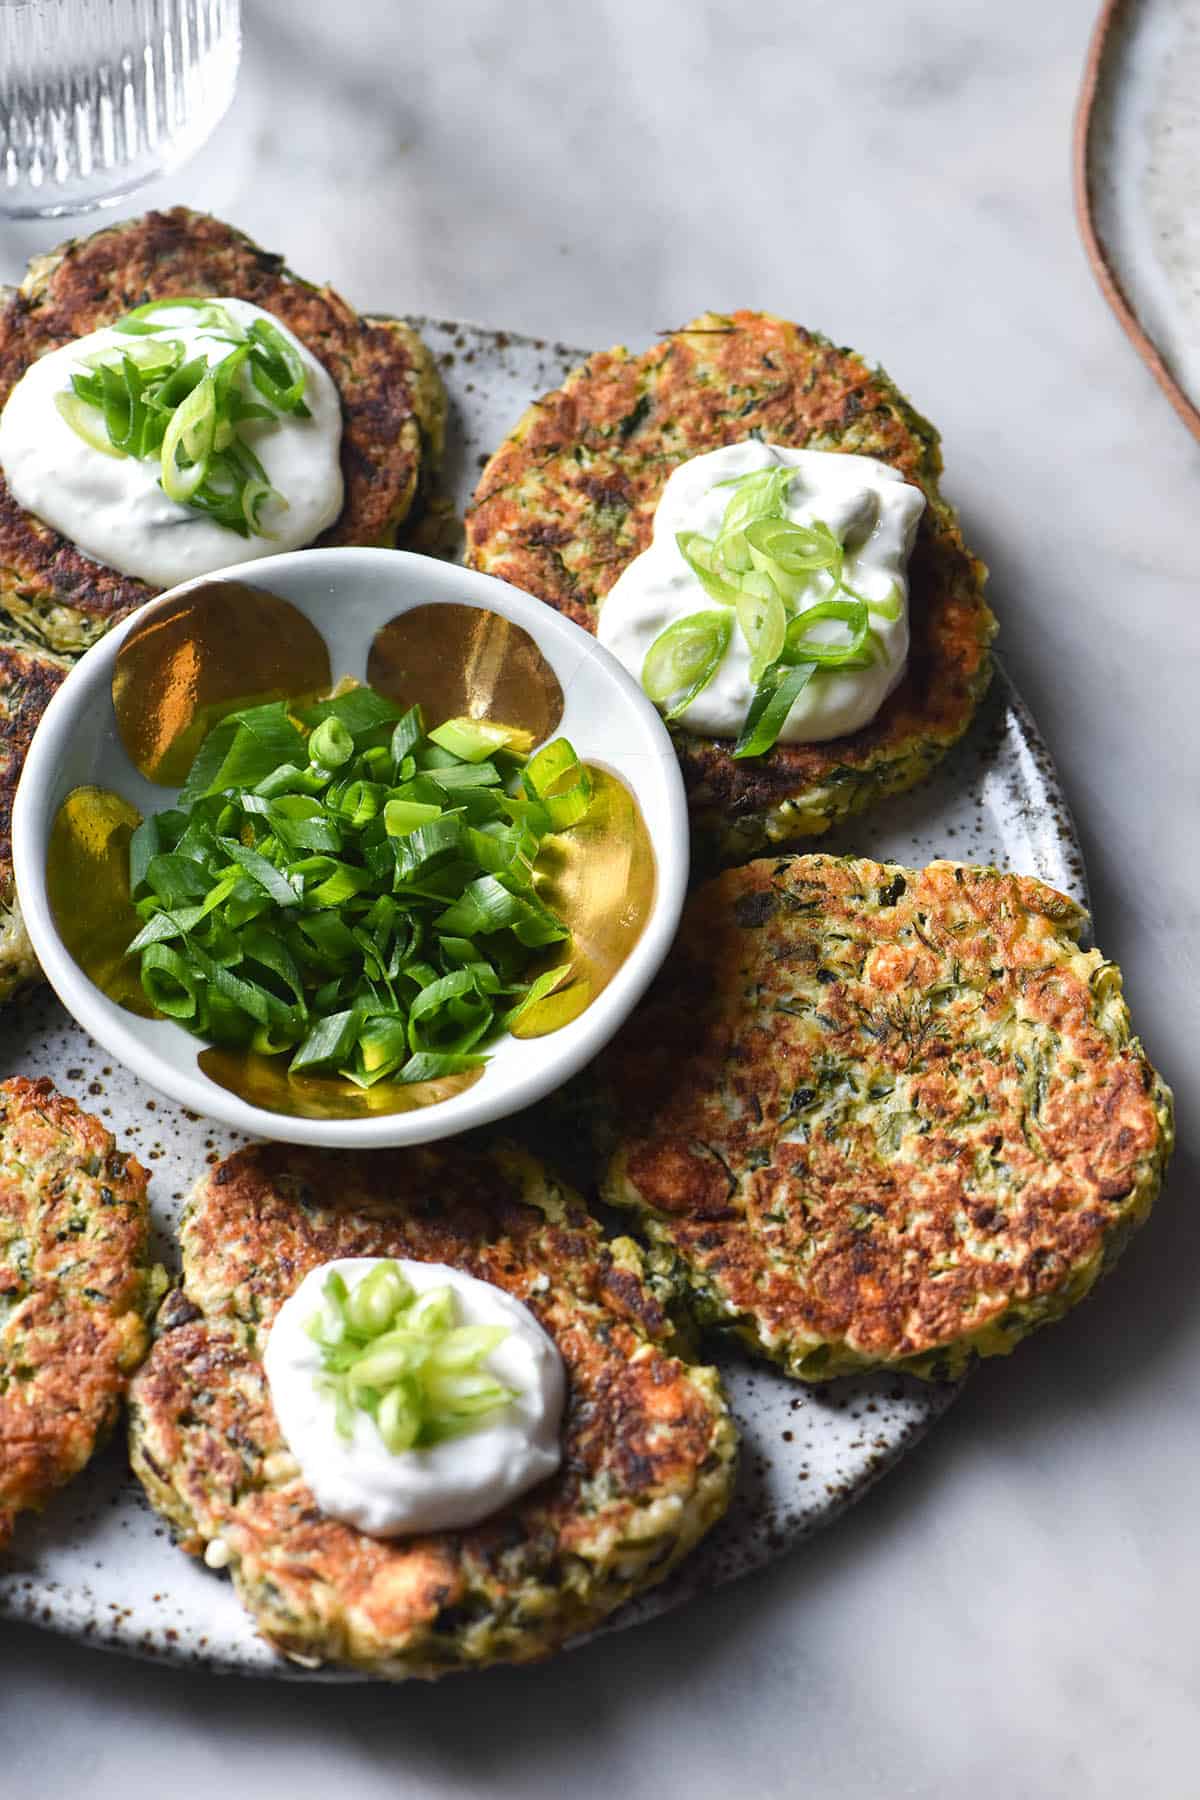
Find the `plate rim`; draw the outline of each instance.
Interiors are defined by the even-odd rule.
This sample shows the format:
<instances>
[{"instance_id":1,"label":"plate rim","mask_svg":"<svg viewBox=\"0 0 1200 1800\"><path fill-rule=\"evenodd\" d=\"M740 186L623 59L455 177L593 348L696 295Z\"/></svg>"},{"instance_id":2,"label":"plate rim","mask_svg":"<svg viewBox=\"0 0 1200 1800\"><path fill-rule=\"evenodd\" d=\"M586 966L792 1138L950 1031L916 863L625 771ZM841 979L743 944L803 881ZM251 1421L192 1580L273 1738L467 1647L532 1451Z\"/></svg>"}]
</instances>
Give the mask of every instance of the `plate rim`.
<instances>
[{"instance_id":1,"label":"plate rim","mask_svg":"<svg viewBox=\"0 0 1200 1800\"><path fill-rule=\"evenodd\" d=\"M1195 438L1200 441L1200 407L1189 398L1126 295L1096 221L1093 199L1092 160L1092 136L1105 74L1106 59L1117 31L1133 8L1134 0L1104 0L1090 39L1074 120L1072 147L1074 209L1087 257L1098 285L1121 326L1182 421Z\"/></svg>"}]
</instances>

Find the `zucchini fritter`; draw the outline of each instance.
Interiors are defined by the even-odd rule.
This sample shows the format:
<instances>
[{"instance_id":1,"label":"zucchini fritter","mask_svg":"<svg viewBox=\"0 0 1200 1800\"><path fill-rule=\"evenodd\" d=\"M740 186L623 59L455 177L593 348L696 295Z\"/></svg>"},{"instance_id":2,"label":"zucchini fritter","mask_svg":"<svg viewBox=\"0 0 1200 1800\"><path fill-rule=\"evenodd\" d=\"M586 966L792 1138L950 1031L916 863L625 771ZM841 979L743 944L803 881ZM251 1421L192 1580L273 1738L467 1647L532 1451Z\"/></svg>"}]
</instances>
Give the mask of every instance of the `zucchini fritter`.
<instances>
[{"instance_id":1,"label":"zucchini fritter","mask_svg":"<svg viewBox=\"0 0 1200 1800\"><path fill-rule=\"evenodd\" d=\"M1131 1032L1118 968L1076 941L1086 917L1074 902L1034 879L938 861L920 873L874 862L817 855L760 860L709 882L691 898L678 941L655 988L595 1066L592 1104L611 1159L600 1192L609 1203L636 1208L662 1268L689 1294L700 1321L730 1330L795 1376L817 1380L879 1364L949 1378L976 1356L1005 1353L1033 1329L1062 1315L1086 1294L1151 1208L1173 1143L1172 1099Z\"/></svg>"},{"instance_id":2,"label":"zucchini fritter","mask_svg":"<svg viewBox=\"0 0 1200 1800\"><path fill-rule=\"evenodd\" d=\"M441 450L446 398L430 355L415 332L399 321L360 317L334 291L304 282L240 232L212 217L178 207L110 226L34 260L22 285L0 311L0 405L35 358L103 326L145 301L197 294L233 296L252 302L281 319L324 365L340 391L343 408L342 468L345 485L344 511L318 542L363 545L392 544ZM86 558L67 540L16 505L0 474L0 608L28 639L58 651L79 653L133 607L153 597L155 589ZM239 539L231 533L229 563L240 561Z\"/></svg>"},{"instance_id":3,"label":"zucchini fritter","mask_svg":"<svg viewBox=\"0 0 1200 1800\"><path fill-rule=\"evenodd\" d=\"M147 1267L148 1221L146 1173L134 1158L123 1155L101 1122L55 1091L48 1079L0 1082L0 1550L9 1543L17 1513L42 1506L54 1490L79 1473L114 1422L129 1378L147 1344L146 1314L163 1289L161 1272Z\"/></svg>"},{"instance_id":4,"label":"zucchini fritter","mask_svg":"<svg viewBox=\"0 0 1200 1800\"><path fill-rule=\"evenodd\" d=\"M642 1276L639 1254L626 1240L608 1246L578 1200L520 1151L446 1146L352 1155L257 1144L234 1154L202 1178L182 1225L183 1285L164 1302L154 1349L131 1390L131 1456L151 1501L175 1526L184 1549L224 1564L265 1639L296 1661L347 1663L393 1679L544 1656L665 1575L724 1512L733 1483L736 1437L714 1369L688 1366L671 1353L671 1326ZM467 1529L378 1541L320 1513L276 1425L261 1357L275 1314L311 1268L334 1257L393 1255L446 1263L495 1283L528 1305L565 1358L569 1381L564 1462L556 1475L493 1517Z\"/></svg>"},{"instance_id":5,"label":"zucchini fritter","mask_svg":"<svg viewBox=\"0 0 1200 1800\"><path fill-rule=\"evenodd\" d=\"M485 467L468 519L468 561L475 567L510 580L592 631L606 595L627 564L649 545L655 508L670 471L695 455L754 436L785 446L866 454L889 462L928 498L910 568L911 646L907 674L870 724L852 736L817 744L778 745L763 758L734 761L731 743L671 728L686 782L697 849L702 860L738 860L774 843L822 833L839 819L922 780L966 729L990 678L993 618L983 599L984 568L965 548L954 512L938 493L941 459L938 435L880 371L871 370L859 355L770 315L742 311L729 316L708 313L638 357L621 348L595 354L555 392L535 402Z\"/></svg>"},{"instance_id":6,"label":"zucchini fritter","mask_svg":"<svg viewBox=\"0 0 1200 1800\"><path fill-rule=\"evenodd\" d=\"M192 294L230 295L251 301L278 316L323 363L340 391L344 418L341 455L346 504L321 544L391 544L423 492L444 444L445 394L431 356L413 329L397 320L357 316L335 292L305 283L239 232L213 218L179 207L110 226L34 261L24 281L0 309L0 406L34 359L108 323L146 300ZM0 473L0 1004L39 973L13 898L9 823L13 793L33 730L69 663L156 589L89 559L47 525L16 505ZM240 561L242 540L230 532L229 563Z\"/></svg>"},{"instance_id":7,"label":"zucchini fritter","mask_svg":"<svg viewBox=\"0 0 1200 1800\"><path fill-rule=\"evenodd\" d=\"M41 975L24 926L14 888L11 837L12 808L20 772L36 726L69 666L66 660L21 644L0 639L0 1005Z\"/></svg>"}]
</instances>

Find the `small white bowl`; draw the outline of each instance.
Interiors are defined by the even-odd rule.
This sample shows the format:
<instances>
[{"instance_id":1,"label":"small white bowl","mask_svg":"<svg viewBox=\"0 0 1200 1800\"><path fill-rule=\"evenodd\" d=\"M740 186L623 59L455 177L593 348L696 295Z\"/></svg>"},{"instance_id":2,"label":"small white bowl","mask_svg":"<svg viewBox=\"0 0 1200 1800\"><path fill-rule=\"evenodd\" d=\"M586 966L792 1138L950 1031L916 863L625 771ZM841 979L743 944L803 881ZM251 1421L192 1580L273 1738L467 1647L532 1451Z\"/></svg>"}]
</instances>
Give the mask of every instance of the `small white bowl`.
<instances>
[{"instance_id":1,"label":"small white bowl","mask_svg":"<svg viewBox=\"0 0 1200 1800\"><path fill-rule=\"evenodd\" d=\"M306 1119L257 1108L208 1078L196 1064L200 1041L172 1021L143 1019L113 1003L84 973L61 941L47 897L46 867L51 825L66 795L82 785L114 789L145 813L171 805L175 790L149 785L131 764L117 731L111 691L116 656L129 630L201 583L188 583L151 602L99 641L72 670L50 703L29 750L13 808L13 846L16 886L29 935L43 970L66 1007L103 1047L152 1086L193 1110L253 1135L328 1146L370 1148L425 1142L465 1131L523 1109L563 1083L600 1051L626 1018L660 966L677 929L687 882L689 854L686 802L676 755L660 716L622 666L589 635L544 604L496 578L413 553L385 549L333 548L289 553L228 568L203 580L233 579L289 600L325 636L334 675L365 679L367 654L374 635L390 618L429 603L466 605L500 614L528 631L557 676L566 701L558 732L570 739L582 759L600 762L622 777L637 798L654 848L658 872L651 914L642 935L611 981L579 1017L550 1035L526 1040L499 1038L477 1083L457 1095L419 1110L347 1120Z\"/></svg>"}]
</instances>

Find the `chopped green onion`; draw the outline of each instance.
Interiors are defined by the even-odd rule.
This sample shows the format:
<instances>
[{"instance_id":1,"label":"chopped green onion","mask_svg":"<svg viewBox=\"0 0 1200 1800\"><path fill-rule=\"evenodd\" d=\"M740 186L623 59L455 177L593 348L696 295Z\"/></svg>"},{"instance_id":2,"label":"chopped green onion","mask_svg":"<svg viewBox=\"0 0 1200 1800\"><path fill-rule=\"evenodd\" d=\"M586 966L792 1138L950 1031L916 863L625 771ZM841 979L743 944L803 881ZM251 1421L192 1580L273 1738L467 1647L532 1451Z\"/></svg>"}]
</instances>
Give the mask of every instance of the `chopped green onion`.
<instances>
[{"instance_id":1,"label":"chopped green onion","mask_svg":"<svg viewBox=\"0 0 1200 1800\"><path fill-rule=\"evenodd\" d=\"M390 741L390 753L398 774L405 760L421 740L423 729L420 708L415 706L404 714L396 725Z\"/></svg>"},{"instance_id":2,"label":"chopped green onion","mask_svg":"<svg viewBox=\"0 0 1200 1800\"><path fill-rule=\"evenodd\" d=\"M183 363L184 345L178 340L143 339L131 343L120 352L110 347L82 356L78 360L86 367L97 371L106 365L122 366L127 359L143 374L157 371L171 373Z\"/></svg>"},{"instance_id":3,"label":"chopped green onion","mask_svg":"<svg viewBox=\"0 0 1200 1800\"><path fill-rule=\"evenodd\" d=\"M308 745L311 762L329 769L339 769L354 756L354 740L349 730L335 715L324 719L311 734Z\"/></svg>"},{"instance_id":4,"label":"chopped green onion","mask_svg":"<svg viewBox=\"0 0 1200 1800\"><path fill-rule=\"evenodd\" d=\"M197 1009L199 985L185 959L162 942L149 944L142 955L141 970L144 989L156 1008L169 1017L184 1021L193 1018Z\"/></svg>"},{"instance_id":5,"label":"chopped green onion","mask_svg":"<svg viewBox=\"0 0 1200 1800\"><path fill-rule=\"evenodd\" d=\"M889 593L881 599L869 598L855 595L856 598L864 598L869 610L889 622L896 622L903 614L903 597L897 584L893 583Z\"/></svg>"},{"instance_id":6,"label":"chopped green onion","mask_svg":"<svg viewBox=\"0 0 1200 1800\"><path fill-rule=\"evenodd\" d=\"M441 816L442 810L439 805L395 799L387 802L384 808L385 829L388 835L394 837L406 836L420 826L430 823Z\"/></svg>"},{"instance_id":7,"label":"chopped green onion","mask_svg":"<svg viewBox=\"0 0 1200 1800\"><path fill-rule=\"evenodd\" d=\"M126 452L115 445L109 436L104 424L103 415L74 392L63 391L54 396L57 410L74 432L91 448L114 458L123 458Z\"/></svg>"},{"instance_id":8,"label":"chopped green onion","mask_svg":"<svg viewBox=\"0 0 1200 1800\"><path fill-rule=\"evenodd\" d=\"M785 660L790 663L812 662L827 667L843 667L859 655L868 637L869 619L866 604L856 600L827 599L819 602L793 618L787 627L783 652ZM805 635L808 627L822 620L833 620L846 624L851 634L848 641L836 644Z\"/></svg>"},{"instance_id":9,"label":"chopped green onion","mask_svg":"<svg viewBox=\"0 0 1200 1800\"><path fill-rule=\"evenodd\" d=\"M303 400L306 384L306 377L302 361L291 344L273 323L264 319L256 319L249 328L247 335L250 350L252 377L255 385L275 409L305 417L310 415Z\"/></svg>"},{"instance_id":10,"label":"chopped green onion","mask_svg":"<svg viewBox=\"0 0 1200 1800\"><path fill-rule=\"evenodd\" d=\"M729 614L709 611L689 615L667 627L652 643L643 664L642 686L654 704L661 707L669 721L679 717L711 681L725 654L732 636L733 620Z\"/></svg>"},{"instance_id":11,"label":"chopped green onion","mask_svg":"<svg viewBox=\"0 0 1200 1800\"><path fill-rule=\"evenodd\" d=\"M351 1291L338 1271L331 1269L323 1285L321 1306L304 1329L321 1350L322 1373L317 1377L318 1388L333 1402L336 1429L343 1438L353 1436L357 1413L370 1418L387 1449L396 1455L475 1430L517 1396L486 1367L486 1359L510 1334L505 1326L459 1326L457 1295L449 1286L415 1294L397 1261L381 1260Z\"/></svg>"},{"instance_id":12,"label":"chopped green onion","mask_svg":"<svg viewBox=\"0 0 1200 1800\"><path fill-rule=\"evenodd\" d=\"M800 525L783 514L794 471L773 464L716 484L733 489L715 541L694 532L677 533L678 550L709 596L733 609L750 653L749 673L757 688L733 752L738 759L761 755L774 746L792 705L814 674L826 670L861 671L886 655L883 644L870 625L871 613L891 622L901 618L904 602L898 586L880 601L852 591L844 579L845 546L823 520ZM730 624L717 612L697 612L675 622L654 640L642 666L642 686L670 720L680 716L714 676L730 644ZM846 626L844 639L812 635L811 627L827 620ZM814 602L795 613L807 592Z\"/></svg>"},{"instance_id":13,"label":"chopped green onion","mask_svg":"<svg viewBox=\"0 0 1200 1800\"><path fill-rule=\"evenodd\" d=\"M795 701L815 672L815 664L810 662L781 670L779 664L764 674L757 688L740 735L732 752L735 758L758 757L774 746Z\"/></svg>"},{"instance_id":14,"label":"chopped green onion","mask_svg":"<svg viewBox=\"0 0 1200 1800\"><path fill-rule=\"evenodd\" d=\"M423 732L418 708L404 714L393 702L369 687L356 686L343 693L339 694L303 711L299 716L305 725L316 726L329 717L337 718L355 738L376 728L399 720L404 723L416 716L418 742Z\"/></svg>"},{"instance_id":15,"label":"chopped green onion","mask_svg":"<svg viewBox=\"0 0 1200 1800\"><path fill-rule=\"evenodd\" d=\"M525 762L519 733L502 726L427 737L417 709L405 714L372 690L355 688L298 714L286 700L245 707L220 718L201 744L175 807L144 820L130 840L131 894L142 925L133 942L150 1002L200 1037L286 1058L296 1074L326 1074L368 1089L385 1078L402 1083L434 1080L480 1067L481 1051L528 1004L562 982L561 970L535 973L536 952L569 939L568 929L535 892L534 868L543 836L578 825L591 804L591 777L568 742L556 739ZM447 746L447 737L472 753L468 762Z\"/></svg>"},{"instance_id":16,"label":"chopped green onion","mask_svg":"<svg viewBox=\"0 0 1200 1800\"><path fill-rule=\"evenodd\" d=\"M350 1055L357 1039L360 1021L352 1008L320 1019L308 1033L288 1066L293 1073L306 1069L338 1065Z\"/></svg>"},{"instance_id":17,"label":"chopped green onion","mask_svg":"<svg viewBox=\"0 0 1200 1800\"><path fill-rule=\"evenodd\" d=\"M206 296L183 296L148 301L133 309L116 322L114 329L125 332L147 331L152 332L171 329L169 322L154 323L150 316L158 312L185 309L197 314L196 324L198 329L221 332L233 341L241 341L245 334L227 310Z\"/></svg>"},{"instance_id":18,"label":"chopped green onion","mask_svg":"<svg viewBox=\"0 0 1200 1800\"><path fill-rule=\"evenodd\" d=\"M734 493L727 506L713 553L729 568L745 573L752 567L746 534L747 528L754 520L775 518L781 514L795 472L787 468L774 466L754 471L727 484L734 487Z\"/></svg>"},{"instance_id":19,"label":"chopped green onion","mask_svg":"<svg viewBox=\"0 0 1200 1800\"><path fill-rule=\"evenodd\" d=\"M577 823L586 813L591 803L592 785L587 769L580 763L574 749L566 739L558 739L538 752L527 765L522 777L523 784L531 799L537 802L546 816L550 831L562 831Z\"/></svg>"},{"instance_id":20,"label":"chopped green onion","mask_svg":"<svg viewBox=\"0 0 1200 1800\"><path fill-rule=\"evenodd\" d=\"M511 749L528 749L530 742L529 734L516 729L471 718L461 717L447 720L429 732L429 740L470 764L482 762L500 751Z\"/></svg>"},{"instance_id":21,"label":"chopped green onion","mask_svg":"<svg viewBox=\"0 0 1200 1800\"><path fill-rule=\"evenodd\" d=\"M460 1074L481 1066L486 1058L477 1054L447 1054L423 1052L410 1057L399 1072L398 1079L405 1083L422 1083Z\"/></svg>"},{"instance_id":22,"label":"chopped green onion","mask_svg":"<svg viewBox=\"0 0 1200 1800\"><path fill-rule=\"evenodd\" d=\"M278 534L266 531L261 518L262 509L269 501L284 509L288 508L289 502L266 478L252 475L246 481L242 489L241 502L244 517L251 531L258 536L270 537Z\"/></svg>"},{"instance_id":23,"label":"chopped green onion","mask_svg":"<svg viewBox=\"0 0 1200 1800\"><path fill-rule=\"evenodd\" d=\"M240 427L285 414L307 419L305 365L294 347L274 322L258 318L246 332L219 302L187 297L147 303L117 321L114 329L130 339L128 345L87 354L79 360L84 373L72 374L70 389L54 397L65 423L91 448L104 454L159 462L161 485L169 497L241 536L270 536L262 521L268 502L286 508L287 498L275 490ZM191 310L199 330L234 347L211 366L205 353L185 363L182 339L157 335L174 328L149 316L163 308Z\"/></svg>"},{"instance_id":24,"label":"chopped green onion","mask_svg":"<svg viewBox=\"0 0 1200 1800\"><path fill-rule=\"evenodd\" d=\"M175 411L165 433L162 448L162 485L168 497L182 503L189 501L207 477L214 444L217 421L215 389L211 376L206 376ZM183 464L179 459L182 451Z\"/></svg>"},{"instance_id":25,"label":"chopped green onion","mask_svg":"<svg viewBox=\"0 0 1200 1800\"><path fill-rule=\"evenodd\" d=\"M739 596L736 609L738 621L751 654L749 671L751 680L757 683L782 652L788 627L787 616L782 599L768 582L765 592L755 592L745 589Z\"/></svg>"},{"instance_id":26,"label":"chopped green onion","mask_svg":"<svg viewBox=\"0 0 1200 1800\"><path fill-rule=\"evenodd\" d=\"M740 592L739 585L722 574L717 562L713 541L696 532L679 532L676 538L677 545L685 560L700 580L709 596L728 606L735 606Z\"/></svg>"},{"instance_id":27,"label":"chopped green onion","mask_svg":"<svg viewBox=\"0 0 1200 1800\"><path fill-rule=\"evenodd\" d=\"M822 570L837 570L843 554L841 545L826 525L818 520L808 527L780 518L760 518L747 527L745 535L753 556L755 552L770 571L775 565L787 575L799 576Z\"/></svg>"}]
</instances>

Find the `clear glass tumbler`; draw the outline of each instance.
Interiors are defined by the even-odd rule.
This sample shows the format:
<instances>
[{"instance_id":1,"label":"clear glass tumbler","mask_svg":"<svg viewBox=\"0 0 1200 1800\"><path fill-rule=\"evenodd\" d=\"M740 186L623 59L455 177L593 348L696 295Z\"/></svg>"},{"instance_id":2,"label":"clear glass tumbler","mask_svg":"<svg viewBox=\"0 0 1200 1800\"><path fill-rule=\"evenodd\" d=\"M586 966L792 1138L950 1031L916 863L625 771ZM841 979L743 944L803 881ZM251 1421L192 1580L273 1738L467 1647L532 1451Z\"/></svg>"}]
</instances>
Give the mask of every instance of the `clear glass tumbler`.
<instances>
[{"instance_id":1,"label":"clear glass tumbler","mask_svg":"<svg viewBox=\"0 0 1200 1800\"><path fill-rule=\"evenodd\" d=\"M115 200L185 160L204 144L233 97L240 51L240 0L0 0L0 214L21 219L83 212Z\"/></svg>"}]
</instances>

